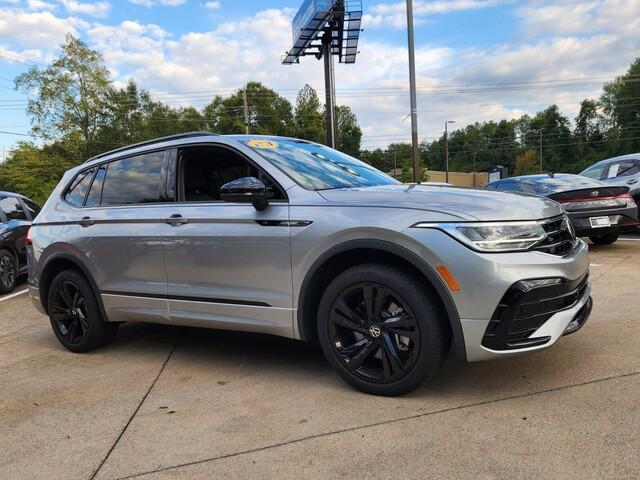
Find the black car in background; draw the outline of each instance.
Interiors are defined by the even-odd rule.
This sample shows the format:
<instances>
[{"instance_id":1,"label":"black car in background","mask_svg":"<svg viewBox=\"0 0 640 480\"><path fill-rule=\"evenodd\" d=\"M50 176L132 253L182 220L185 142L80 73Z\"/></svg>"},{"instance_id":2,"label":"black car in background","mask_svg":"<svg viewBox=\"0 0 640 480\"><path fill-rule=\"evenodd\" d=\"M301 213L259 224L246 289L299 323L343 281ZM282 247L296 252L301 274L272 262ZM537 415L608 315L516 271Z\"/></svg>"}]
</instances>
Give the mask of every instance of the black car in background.
<instances>
[{"instance_id":1,"label":"black car in background","mask_svg":"<svg viewBox=\"0 0 640 480\"><path fill-rule=\"evenodd\" d=\"M26 236L31 223L40 211L40 207L36 203L25 197L14 193L0 191L0 294L10 293L15 287L19 276L27 272L26 245Z\"/></svg>"},{"instance_id":2,"label":"black car in background","mask_svg":"<svg viewBox=\"0 0 640 480\"><path fill-rule=\"evenodd\" d=\"M547 197L561 203L564 207L578 236L589 237L594 244L601 245L610 244L616 241L622 231L635 229L638 224L638 208L633 198L629 193L629 187L613 185L579 175L563 174L545 174L543 175L529 175L502 179L488 184L484 188L533 194Z\"/></svg>"}]
</instances>

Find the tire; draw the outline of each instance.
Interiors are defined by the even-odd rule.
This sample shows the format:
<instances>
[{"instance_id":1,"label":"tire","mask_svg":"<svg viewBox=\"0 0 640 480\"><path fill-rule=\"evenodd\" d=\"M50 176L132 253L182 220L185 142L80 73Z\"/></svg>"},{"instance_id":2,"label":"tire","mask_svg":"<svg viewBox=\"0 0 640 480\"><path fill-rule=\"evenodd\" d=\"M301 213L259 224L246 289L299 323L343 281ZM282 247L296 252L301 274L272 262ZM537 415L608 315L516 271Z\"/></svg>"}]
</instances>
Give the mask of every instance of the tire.
<instances>
[{"instance_id":1,"label":"tire","mask_svg":"<svg viewBox=\"0 0 640 480\"><path fill-rule=\"evenodd\" d=\"M0 249L0 294L6 294L11 292L16 288L18 273L18 267L15 256L9 251L4 249Z\"/></svg>"},{"instance_id":2,"label":"tire","mask_svg":"<svg viewBox=\"0 0 640 480\"><path fill-rule=\"evenodd\" d=\"M592 242L596 245L608 245L612 244L617 241L619 237L619 233L611 233L606 235L598 236L593 236L589 237Z\"/></svg>"},{"instance_id":3,"label":"tire","mask_svg":"<svg viewBox=\"0 0 640 480\"><path fill-rule=\"evenodd\" d=\"M325 357L334 370L349 384L364 392L377 395L396 396L410 392L433 376L445 360L450 346L450 331L446 315L436 294L426 289L418 278L394 266L372 263L353 267L336 276L326 289L320 301L317 320L318 338Z\"/></svg>"},{"instance_id":4,"label":"tire","mask_svg":"<svg viewBox=\"0 0 640 480\"><path fill-rule=\"evenodd\" d=\"M106 322L102 316L94 291L85 277L81 274L72 270L67 270L58 274L53 280L49 289L48 302L48 309L51 325L56 336L64 347L73 352L82 353L97 349L111 342L118 330L118 325Z\"/></svg>"}]
</instances>

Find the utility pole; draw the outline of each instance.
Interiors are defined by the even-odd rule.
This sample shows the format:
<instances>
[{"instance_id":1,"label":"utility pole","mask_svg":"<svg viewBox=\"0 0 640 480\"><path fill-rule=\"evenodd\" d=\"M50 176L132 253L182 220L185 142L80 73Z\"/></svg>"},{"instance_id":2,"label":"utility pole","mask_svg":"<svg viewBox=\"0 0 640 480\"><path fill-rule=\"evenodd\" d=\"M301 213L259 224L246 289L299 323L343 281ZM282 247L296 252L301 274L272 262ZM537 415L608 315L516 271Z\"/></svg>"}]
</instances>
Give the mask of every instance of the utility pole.
<instances>
[{"instance_id":1,"label":"utility pole","mask_svg":"<svg viewBox=\"0 0 640 480\"><path fill-rule=\"evenodd\" d=\"M542 142L543 138L542 129L540 129L539 134L540 135L539 140L539 163L540 173L543 173L543 144Z\"/></svg>"},{"instance_id":2,"label":"utility pole","mask_svg":"<svg viewBox=\"0 0 640 480\"><path fill-rule=\"evenodd\" d=\"M243 92L244 116L245 128L245 134L249 134L250 132L249 115L248 103L246 86Z\"/></svg>"},{"instance_id":3,"label":"utility pole","mask_svg":"<svg viewBox=\"0 0 640 480\"><path fill-rule=\"evenodd\" d=\"M410 94L411 112L412 146L413 172L413 178L415 183L420 183L421 179L421 173L419 167L418 123L416 82L415 59L414 24L413 17L413 4L412 0L406 0L407 16L408 45L409 59Z\"/></svg>"},{"instance_id":4,"label":"utility pole","mask_svg":"<svg viewBox=\"0 0 640 480\"><path fill-rule=\"evenodd\" d=\"M445 139L445 182L449 184L449 160L448 137L448 124L453 123L455 123L455 121L447 121L449 120L445 121L445 135L444 133Z\"/></svg>"},{"instance_id":5,"label":"utility pole","mask_svg":"<svg viewBox=\"0 0 640 480\"><path fill-rule=\"evenodd\" d=\"M476 160L477 152L473 152L473 186L476 187Z\"/></svg>"},{"instance_id":6,"label":"utility pole","mask_svg":"<svg viewBox=\"0 0 640 480\"><path fill-rule=\"evenodd\" d=\"M335 105L335 80L333 58L331 48L331 44L332 38L330 29L324 31L325 32L322 38L322 54L324 58L325 74L325 104L327 132L327 145L331 148L335 148L336 144L335 140L336 136Z\"/></svg>"}]
</instances>

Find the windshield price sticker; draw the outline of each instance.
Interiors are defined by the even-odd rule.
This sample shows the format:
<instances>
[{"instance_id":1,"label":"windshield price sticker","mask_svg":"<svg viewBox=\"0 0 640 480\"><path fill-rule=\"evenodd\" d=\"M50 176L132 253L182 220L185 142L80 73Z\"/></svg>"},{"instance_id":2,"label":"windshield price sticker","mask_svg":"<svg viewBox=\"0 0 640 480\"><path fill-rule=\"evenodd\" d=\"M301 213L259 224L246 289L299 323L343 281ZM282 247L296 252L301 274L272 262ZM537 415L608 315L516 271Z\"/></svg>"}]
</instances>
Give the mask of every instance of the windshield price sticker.
<instances>
[{"instance_id":1,"label":"windshield price sticker","mask_svg":"<svg viewBox=\"0 0 640 480\"><path fill-rule=\"evenodd\" d=\"M246 142L249 147L259 149L275 149L279 146L277 142L271 140L261 139L253 139Z\"/></svg>"}]
</instances>

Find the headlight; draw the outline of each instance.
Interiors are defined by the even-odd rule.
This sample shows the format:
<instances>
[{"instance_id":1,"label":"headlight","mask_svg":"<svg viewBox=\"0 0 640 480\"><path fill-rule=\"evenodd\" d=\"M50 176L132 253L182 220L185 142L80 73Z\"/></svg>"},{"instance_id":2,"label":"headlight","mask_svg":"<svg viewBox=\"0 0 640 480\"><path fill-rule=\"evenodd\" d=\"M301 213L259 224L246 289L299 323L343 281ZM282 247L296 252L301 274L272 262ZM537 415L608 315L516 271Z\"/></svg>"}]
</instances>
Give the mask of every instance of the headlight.
<instances>
[{"instance_id":1,"label":"headlight","mask_svg":"<svg viewBox=\"0 0 640 480\"><path fill-rule=\"evenodd\" d=\"M540 222L488 222L443 224L421 223L415 224L414 228L436 228L444 231L472 249L484 252L495 252L524 251L529 249L546 237L546 233Z\"/></svg>"}]
</instances>

